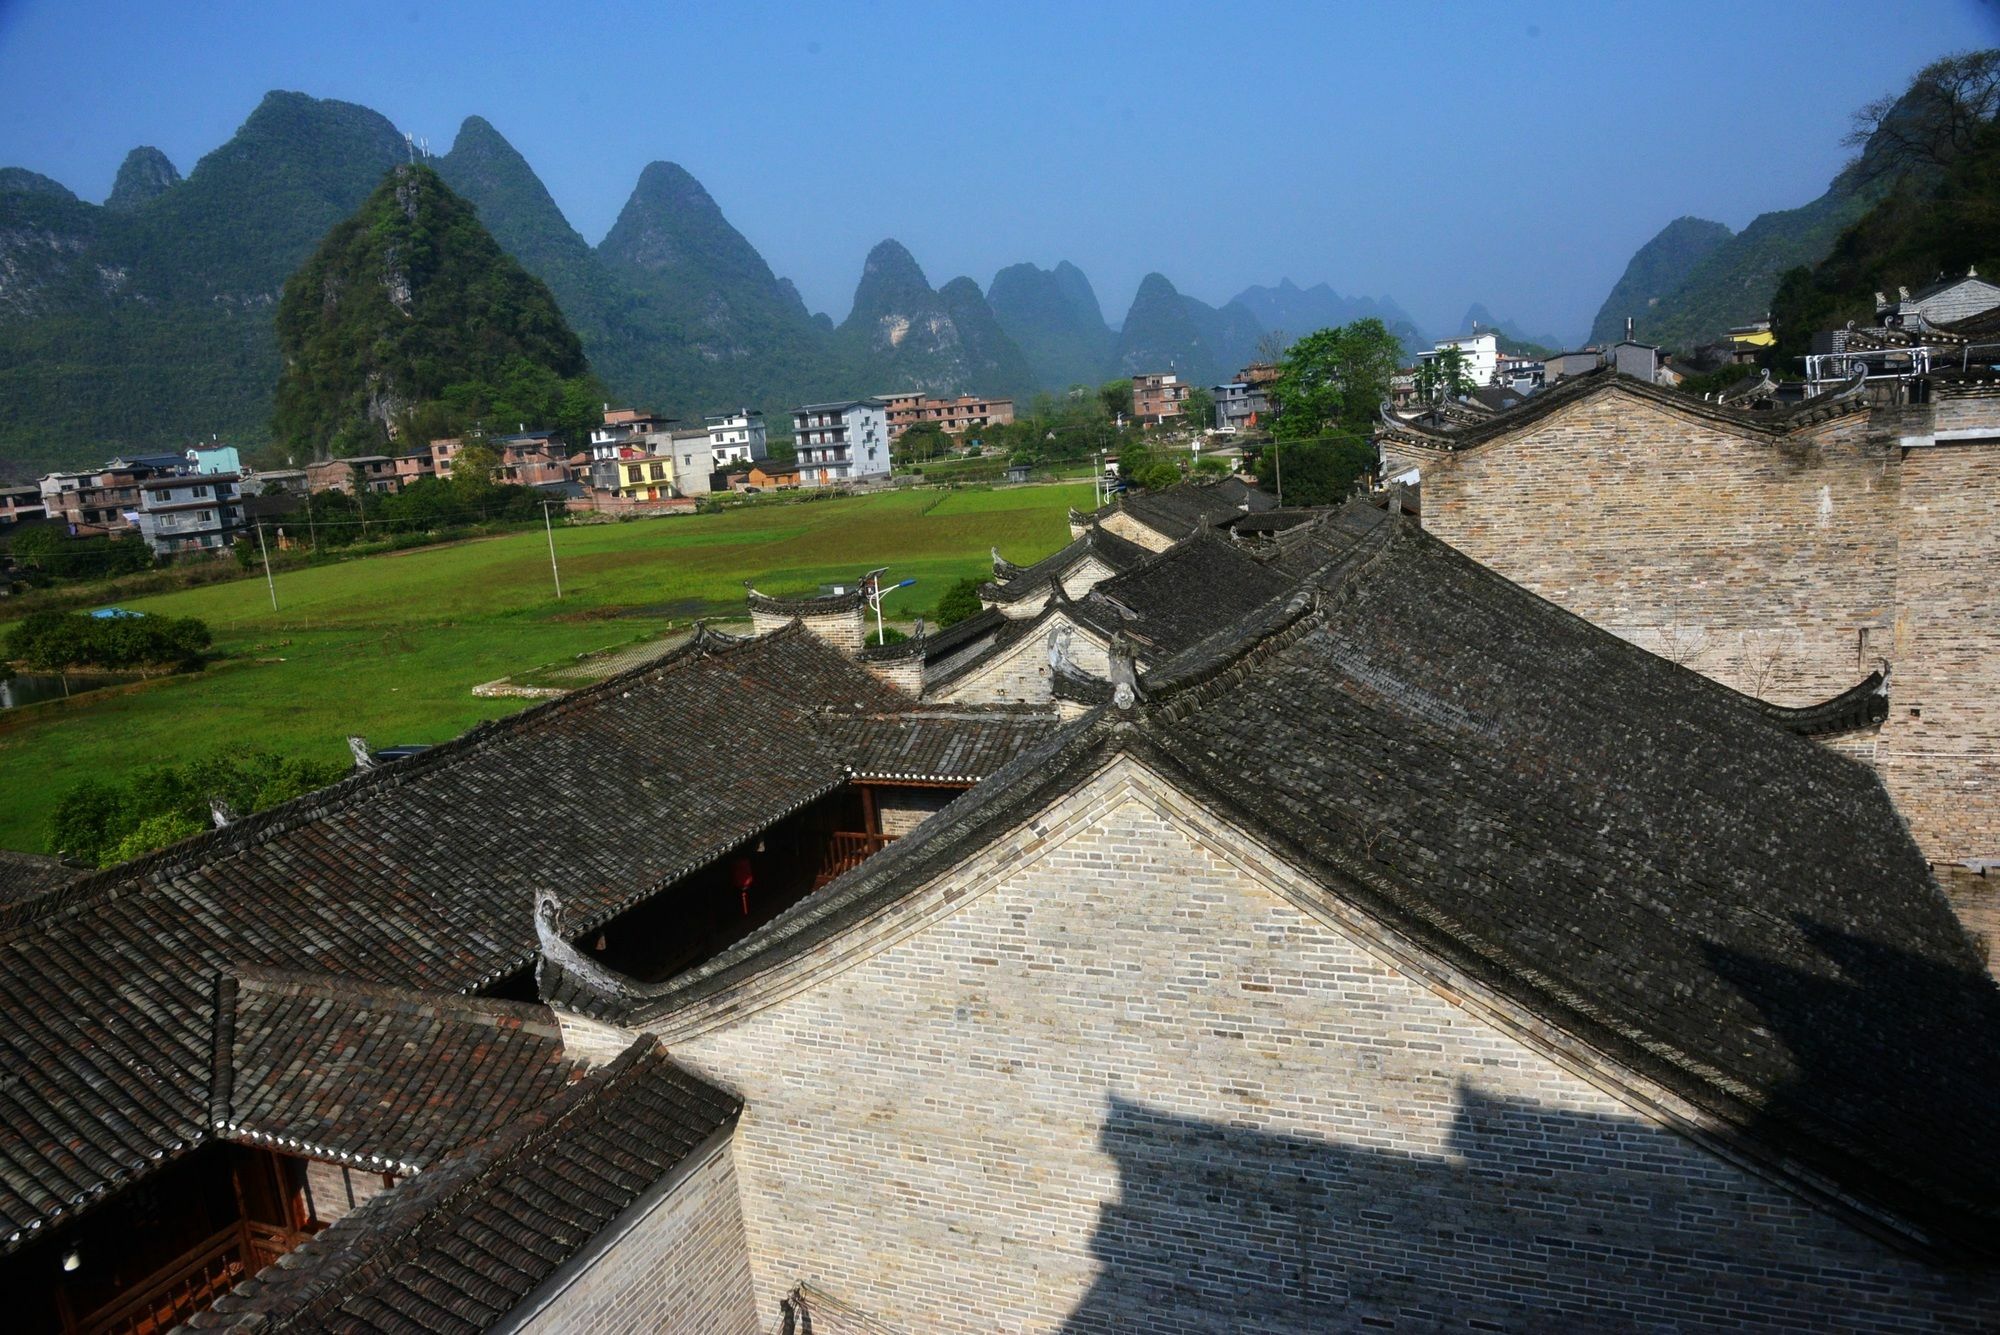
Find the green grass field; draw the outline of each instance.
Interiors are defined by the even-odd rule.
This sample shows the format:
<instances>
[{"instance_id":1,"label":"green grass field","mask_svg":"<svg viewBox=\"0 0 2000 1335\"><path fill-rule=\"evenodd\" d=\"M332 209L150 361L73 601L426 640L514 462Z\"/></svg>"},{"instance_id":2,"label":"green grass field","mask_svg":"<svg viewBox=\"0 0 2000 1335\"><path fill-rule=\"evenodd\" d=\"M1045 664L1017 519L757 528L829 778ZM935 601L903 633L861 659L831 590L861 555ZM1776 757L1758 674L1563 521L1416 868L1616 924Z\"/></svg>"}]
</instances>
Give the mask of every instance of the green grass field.
<instances>
[{"instance_id":1,"label":"green grass field","mask_svg":"<svg viewBox=\"0 0 2000 1335\"><path fill-rule=\"evenodd\" d=\"M738 508L719 514L557 529L564 599L554 599L546 538L536 532L380 556L280 574L275 614L261 578L128 601L135 611L203 617L216 634L218 661L204 671L0 713L0 847L40 852L43 826L56 798L77 779L224 750L264 750L330 759L346 755L345 736L363 734L374 744L439 742L527 702L473 698L473 685L658 632L701 615L742 617L744 579L771 593L799 593L878 565L919 583L886 601L890 616L927 614L953 580L990 572L990 545L1019 563L1036 559L1067 541L1066 509L1090 505L1088 483L992 490L924 491Z\"/></svg>"}]
</instances>

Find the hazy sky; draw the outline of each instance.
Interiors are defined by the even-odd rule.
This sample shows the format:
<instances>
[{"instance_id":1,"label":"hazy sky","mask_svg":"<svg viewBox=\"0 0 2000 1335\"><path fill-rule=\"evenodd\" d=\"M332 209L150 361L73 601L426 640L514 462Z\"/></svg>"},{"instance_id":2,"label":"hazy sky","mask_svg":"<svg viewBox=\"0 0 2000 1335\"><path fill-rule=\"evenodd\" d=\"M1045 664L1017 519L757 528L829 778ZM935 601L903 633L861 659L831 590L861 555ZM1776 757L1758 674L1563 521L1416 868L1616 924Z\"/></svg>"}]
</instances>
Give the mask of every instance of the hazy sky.
<instances>
[{"instance_id":1,"label":"hazy sky","mask_svg":"<svg viewBox=\"0 0 2000 1335\"><path fill-rule=\"evenodd\" d=\"M2000 4L1987 0L1766 4L1421 5L807 4L283 3L109 4L78 0L0 0L0 164L32 167L99 201L129 147L156 144L186 174L275 87L363 103L444 152L465 115L483 114L526 156L575 227L594 244L609 227L648 160L681 162L813 308L844 317L867 248L889 235L910 247L934 285L1022 260L1080 264L1115 322L1149 269L1209 302L1281 277L1397 299L1428 327L1454 326L1474 299L1535 332L1580 336L1633 250L1673 217L1690 212L1740 228L1760 212L1806 203L1840 166L1847 114L1946 52L2000 43Z\"/></svg>"}]
</instances>

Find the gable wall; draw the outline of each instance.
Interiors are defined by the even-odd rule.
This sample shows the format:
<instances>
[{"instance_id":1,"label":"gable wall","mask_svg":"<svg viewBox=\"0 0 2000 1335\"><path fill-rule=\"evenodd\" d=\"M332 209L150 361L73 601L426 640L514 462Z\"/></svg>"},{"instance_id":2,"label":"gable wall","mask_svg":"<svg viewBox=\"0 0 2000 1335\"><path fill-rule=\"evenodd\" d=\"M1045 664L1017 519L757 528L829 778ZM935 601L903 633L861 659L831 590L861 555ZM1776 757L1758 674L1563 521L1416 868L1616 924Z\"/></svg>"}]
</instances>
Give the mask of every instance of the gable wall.
<instances>
[{"instance_id":1,"label":"gable wall","mask_svg":"<svg viewBox=\"0 0 2000 1335\"><path fill-rule=\"evenodd\" d=\"M1071 663L1081 672L1101 679L1108 676L1107 647L1091 633L1073 626L1063 616L1052 616L1042 627L993 656L990 660L931 695L935 701L974 704L1011 703L1048 703L1052 698L1048 646L1051 635L1060 627L1070 627L1069 654Z\"/></svg>"},{"instance_id":2,"label":"gable wall","mask_svg":"<svg viewBox=\"0 0 2000 1335\"><path fill-rule=\"evenodd\" d=\"M698 1330L723 1335L753 1335L762 1328L752 1287L735 1169L728 1141L723 1141L647 1212L608 1251L522 1325L523 1332L542 1335L585 1330L601 1335Z\"/></svg>"},{"instance_id":3,"label":"gable wall","mask_svg":"<svg viewBox=\"0 0 2000 1335\"><path fill-rule=\"evenodd\" d=\"M760 1312L805 1279L895 1327L912 1330L1308 1330L1494 1323L1502 1328L1712 1327L1760 1317L1802 1328L1921 1329L1948 1307L1965 1323L2000 1320L1993 1284L1943 1278L1653 1123L1398 970L1324 911L1309 915L1277 892L1301 893L1296 877L1140 768L1123 761L914 899L706 1016L675 1017L674 1055L747 1098L736 1144Z\"/></svg>"},{"instance_id":4,"label":"gable wall","mask_svg":"<svg viewBox=\"0 0 2000 1335\"><path fill-rule=\"evenodd\" d=\"M1511 436L1461 453L1441 453L1423 460L1423 522L1427 530L1504 575L1612 632L1751 694L1783 704L1811 704L1852 686L1887 655L1895 595L1897 475L1884 446L1869 443L1867 415L1854 413L1781 441L1741 437L1720 426L1614 391L1592 395Z\"/></svg>"},{"instance_id":5,"label":"gable wall","mask_svg":"<svg viewBox=\"0 0 2000 1335\"><path fill-rule=\"evenodd\" d=\"M1160 552L1173 545L1175 540L1157 532L1121 510L1114 513L1100 522L1102 528L1151 552Z\"/></svg>"},{"instance_id":6,"label":"gable wall","mask_svg":"<svg viewBox=\"0 0 2000 1335\"><path fill-rule=\"evenodd\" d=\"M2000 857L2000 434L1994 441L1928 446L1908 450L1901 464L1899 586L1889 713L1878 741L1876 766L1927 857L1938 863ZM1940 405L1939 428L1948 420Z\"/></svg>"}]
</instances>

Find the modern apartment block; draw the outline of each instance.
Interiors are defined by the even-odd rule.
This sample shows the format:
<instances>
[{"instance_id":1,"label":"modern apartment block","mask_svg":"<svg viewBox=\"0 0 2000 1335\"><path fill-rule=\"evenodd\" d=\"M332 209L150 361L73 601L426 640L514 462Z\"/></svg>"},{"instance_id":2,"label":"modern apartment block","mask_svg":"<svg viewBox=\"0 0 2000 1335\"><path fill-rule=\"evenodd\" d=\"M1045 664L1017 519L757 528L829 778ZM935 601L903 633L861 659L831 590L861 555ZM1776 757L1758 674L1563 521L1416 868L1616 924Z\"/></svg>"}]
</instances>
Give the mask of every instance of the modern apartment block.
<instances>
[{"instance_id":1,"label":"modern apartment block","mask_svg":"<svg viewBox=\"0 0 2000 1335\"><path fill-rule=\"evenodd\" d=\"M99 469L49 474L40 479L39 488L48 518L65 523L73 535L88 536L128 532L134 527L142 485L147 479L184 471L188 465L182 455L167 455L113 459Z\"/></svg>"},{"instance_id":2,"label":"modern apartment block","mask_svg":"<svg viewBox=\"0 0 2000 1335\"><path fill-rule=\"evenodd\" d=\"M794 436L801 486L820 486L888 476L890 470L887 404L877 397L858 400L807 405L793 411Z\"/></svg>"},{"instance_id":3,"label":"modern apartment block","mask_svg":"<svg viewBox=\"0 0 2000 1335\"><path fill-rule=\"evenodd\" d=\"M1133 413L1136 420L1143 423L1156 423L1181 415L1183 402L1191 387L1172 373L1137 374L1132 377Z\"/></svg>"}]
</instances>

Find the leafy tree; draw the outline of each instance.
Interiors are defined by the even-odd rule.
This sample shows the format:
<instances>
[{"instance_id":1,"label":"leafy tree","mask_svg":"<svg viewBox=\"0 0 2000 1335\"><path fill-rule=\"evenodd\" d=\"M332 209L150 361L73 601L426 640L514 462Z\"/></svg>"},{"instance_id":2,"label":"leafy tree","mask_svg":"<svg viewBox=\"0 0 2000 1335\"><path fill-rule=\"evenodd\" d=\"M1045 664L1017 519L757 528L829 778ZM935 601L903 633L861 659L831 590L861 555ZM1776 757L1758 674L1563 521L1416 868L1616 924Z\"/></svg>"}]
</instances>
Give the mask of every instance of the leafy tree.
<instances>
[{"instance_id":1,"label":"leafy tree","mask_svg":"<svg viewBox=\"0 0 2000 1335\"><path fill-rule=\"evenodd\" d=\"M45 831L46 847L54 854L100 866L111 866L203 831L211 825L210 803L218 799L242 816L336 782L350 771L345 763L309 761L265 752L244 755L217 754L188 764L155 766L137 771L121 784L86 778L69 788L58 801Z\"/></svg>"},{"instance_id":2,"label":"leafy tree","mask_svg":"<svg viewBox=\"0 0 2000 1335\"><path fill-rule=\"evenodd\" d=\"M1189 427L1195 430L1206 430L1215 427L1215 405L1212 393L1205 388L1196 387L1189 389L1182 402L1182 415Z\"/></svg>"},{"instance_id":3,"label":"leafy tree","mask_svg":"<svg viewBox=\"0 0 2000 1335\"><path fill-rule=\"evenodd\" d=\"M1863 151L1854 166L1855 175L1866 181L1926 168L1945 168L1973 148L1983 127L2000 115L2000 50L1991 49L1945 56L1922 69L1903 93L1879 98L1857 111L1845 144Z\"/></svg>"},{"instance_id":4,"label":"leafy tree","mask_svg":"<svg viewBox=\"0 0 2000 1335\"><path fill-rule=\"evenodd\" d=\"M45 524L25 526L10 539L10 551L15 560L22 565L40 570L52 564L62 544L62 536L55 527Z\"/></svg>"},{"instance_id":5,"label":"leafy tree","mask_svg":"<svg viewBox=\"0 0 2000 1335\"><path fill-rule=\"evenodd\" d=\"M936 620L940 628L948 627L980 612L983 606L978 592L981 581L970 576L958 580L941 596L936 611Z\"/></svg>"},{"instance_id":6,"label":"leafy tree","mask_svg":"<svg viewBox=\"0 0 2000 1335\"><path fill-rule=\"evenodd\" d=\"M1322 329L1295 342L1288 351L1272 389L1275 411L1274 434L1283 439L1310 439L1341 428L1356 433L1369 431L1401 358L1401 345L1380 320L1372 317L1343 326Z\"/></svg>"},{"instance_id":7,"label":"leafy tree","mask_svg":"<svg viewBox=\"0 0 2000 1335\"><path fill-rule=\"evenodd\" d=\"M1193 475L1198 478L1220 478L1228 476L1231 472L1231 466L1225 459L1210 456L1199 459L1193 467Z\"/></svg>"},{"instance_id":8,"label":"leafy tree","mask_svg":"<svg viewBox=\"0 0 2000 1335\"><path fill-rule=\"evenodd\" d=\"M160 665L197 665L212 641L208 626L198 619L159 617L100 618L52 610L33 613L13 625L5 641L5 656L37 669L57 671L75 667L115 668Z\"/></svg>"},{"instance_id":9,"label":"leafy tree","mask_svg":"<svg viewBox=\"0 0 2000 1335\"><path fill-rule=\"evenodd\" d=\"M1150 490L1160 490L1174 486L1183 479L1175 457L1180 451L1164 452L1136 440L1121 446L1119 457L1120 473L1133 485Z\"/></svg>"},{"instance_id":10,"label":"leafy tree","mask_svg":"<svg viewBox=\"0 0 2000 1335\"><path fill-rule=\"evenodd\" d=\"M1450 346L1435 355L1421 360L1416 373L1416 390L1425 403L1434 407L1448 400L1456 400L1471 392L1476 386L1467 370L1464 351L1456 346Z\"/></svg>"},{"instance_id":11,"label":"leafy tree","mask_svg":"<svg viewBox=\"0 0 2000 1335\"><path fill-rule=\"evenodd\" d=\"M919 422L906 429L897 442L898 448L905 460L911 462L928 461L950 455L955 444L950 436L935 422Z\"/></svg>"},{"instance_id":12,"label":"leafy tree","mask_svg":"<svg viewBox=\"0 0 2000 1335\"><path fill-rule=\"evenodd\" d=\"M1125 378L1106 382L1098 388L1097 394L1108 416L1130 418L1133 410L1132 380Z\"/></svg>"},{"instance_id":13,"label":"leafy tree","mask_svg":"<svg viewBox=\"0 0 2000 1335\"><path fill-rule=\"evenodd\" d=\"M1254 471L1260 486L1281 496L1286 506L1335 505L1353 493L1357 481L1376 467L1376 448L1366 439L1353 433L1337 433L1309 440L1280 440L1263 450L1256 460Z\"/></svg>"},{"instance_id":14,"label":"leafy tree","mask_svg":"<svg viewBox=\"0 0 2000 1335\"><path fill-rule=\"evenodd\" d=\"M491 485L494 472L502 462L499 453L482 441L472 441L462 446L452 460L451 482L462 491L473 491Z\"/></svg>"}]
</instances>

